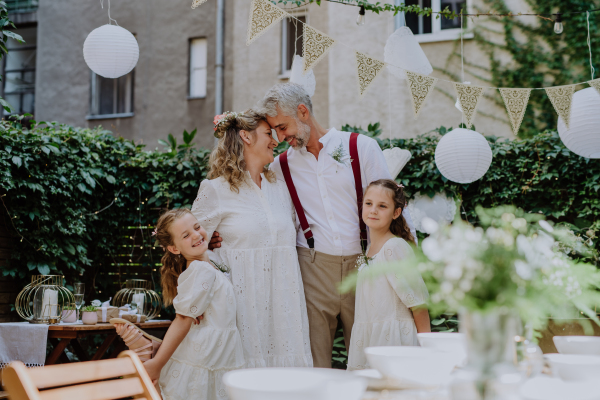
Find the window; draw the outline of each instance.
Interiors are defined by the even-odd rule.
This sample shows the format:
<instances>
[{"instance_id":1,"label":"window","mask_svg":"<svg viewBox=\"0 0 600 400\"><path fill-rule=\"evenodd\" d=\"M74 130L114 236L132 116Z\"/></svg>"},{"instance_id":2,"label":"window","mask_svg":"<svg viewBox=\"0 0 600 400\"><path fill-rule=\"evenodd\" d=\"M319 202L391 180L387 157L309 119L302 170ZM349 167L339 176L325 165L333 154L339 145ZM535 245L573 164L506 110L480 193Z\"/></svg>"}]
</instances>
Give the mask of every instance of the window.
<instances>
[{"instance_id":1,"label":"window","mask_svg":"<svg viewBox=\"0 0 600 400\"><path fill-rule=\"evenodd\" d=\"M405 25L409 27L419 42L429 42L449 40L454 40L460 37L460 30L461 24L460 17L452 19L448 19L444 17L437 19L435 14L431 16L420 16L413 13L409 13L405 16L400 14L396 16L395 23L396 29ZM403 3L407 5L418 5L424 8L431 7L434 12L442 10L446 8L458 14L462 9L466 14L471 1L463 0L395 0L395 4L399 5ZM473 34L465 33L463 38L472 38ZM467 27L467 18L463 18L463 27Z\"/></svg>"},{"instance_id":2,"label":"window","mask_svg":"<svg viewBox=\"0 0 600 400\"><path fill-rule=\"evenodd\" d=\"M206 38L190 39L189 74L189 92L188 94L189 98L202 98L206 97L207 87L207 42Z\"/></svg>"},{"instance_id":3,"label":"window","mask_svg":"<svg viewBox=\"0 0 600 400\"><path fill-rule=\"evenodd\" d=\"M91 84L90 115L86 118L91 119L130 117L133 116L133 94L134 70L126 75L115 79L105 78L91 72Z\"/></svg>"},{"instance_id":4,"label":"window","mask_svg":"<svg viewBox=\"0 0 600 400\"><path fill-rule=\"evenodd\" d=\"M291 18L287 18L282 21L282 34L281 69L281 73L282 77L288 77L292 66L294 55L302 55L303 39L302 35L303 31L303 23L307 23L306 15L294 15L298 19Z\"/></svg>"},{"instance_id":5,"label":"window","mask_svg":"<svg viewBox=\"0 0 600 400\"><path fill-rule=\"evenodd\" d=\"M21 115L27 113L34 114L35 108L35 75L36 57L37 27L31 27L29 28L20 28L16 31L24 38L25 43L19 43L9 37L7 41L8 55L5 56L4 61L3 98L15 109L15 113ZM7 115L5 110L2 114Z\"/></svg>"}]
</instances>

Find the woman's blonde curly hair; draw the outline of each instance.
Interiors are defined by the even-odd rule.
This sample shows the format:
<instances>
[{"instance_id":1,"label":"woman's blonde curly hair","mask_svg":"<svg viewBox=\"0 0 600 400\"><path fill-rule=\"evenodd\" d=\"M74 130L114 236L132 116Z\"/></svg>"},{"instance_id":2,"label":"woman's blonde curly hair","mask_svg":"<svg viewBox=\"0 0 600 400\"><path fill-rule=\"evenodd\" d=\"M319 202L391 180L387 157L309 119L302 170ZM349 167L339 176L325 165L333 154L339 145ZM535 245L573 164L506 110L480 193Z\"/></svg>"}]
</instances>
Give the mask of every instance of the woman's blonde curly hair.
<instances>
[{"instance_id":1,"label":"woman's blonde curly hair","mask_svg":"<svg viewBox=\"0 0 600 400\"><path fill-rule=\"evenodd\" d=\"M242 130L249 132L250 136L256 138L256 131L261 121L266 122L266 117L251 109L242 113L234 115L230 115L216 126L215 136L219 138L216 148L212 152L210 156L210 170L208 174L209 179L214 179L222 176L230 185L230 189L235 192L239 192L239 188L246 179L246 174L247 166L244 157L244 144L239 133ZM263 172L266 179L271 183L275 182L275 174L265 166Z\"/></svg>"}]
</instances>

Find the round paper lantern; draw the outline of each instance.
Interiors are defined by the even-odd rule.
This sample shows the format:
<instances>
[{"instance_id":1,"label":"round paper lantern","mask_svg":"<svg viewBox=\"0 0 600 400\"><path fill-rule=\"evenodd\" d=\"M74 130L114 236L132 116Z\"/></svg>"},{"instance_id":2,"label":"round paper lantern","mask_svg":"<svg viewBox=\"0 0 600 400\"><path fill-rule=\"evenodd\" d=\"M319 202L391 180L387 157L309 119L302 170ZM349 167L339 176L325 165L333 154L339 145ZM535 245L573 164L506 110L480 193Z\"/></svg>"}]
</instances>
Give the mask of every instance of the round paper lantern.
<instances>
[{"instance_id":1,"label":"round paper lantern","mask_svg":"<svg viewBox=\"0 0 600 400\"><path fill-rule=\"evenodd\" d=\"M305 90L310 98L314 95L316 87L316 81L314 73L312 69L304 75L303 72L303 59L300 55L295 55L293 60L289 82L296 83L304 87Z\"/></svg>"},{"instance_id":2,"label":"round paper lantern","mask_svg":"<svg viewBox=\"0 0 600 400\"><path fill-rule=\"evenodd\" d=\"M569 150L578 155L583 157L596 159L600 157L600 94L593 88L587 88L576 92L573 96L570 120L570 127L568 130L563 119L559 117L558 124L558 132L561 139L564 144Z\"/></svg>"},{"instance_id":3,"label":"round paper lantern","mask_svg":"<svg viewBox=\"0 0 600 400\"><path fill-rule=\"evenodd\" d=\"M428 75L432 73L433 69L431 65L417 40L414 36L410 28L404 26L396 30L387 40L384 50L384 60L388 65L389 70L392 74L401 79L406 79L405 69L406 70L424 75Z\"/></svg>"},{"instance_id":4,"label":"round paper lantern","mask_svg":"<svg viewBox=\"0 0 600 400\"><path fill-rule=\"evenodd\" d=\"M491 165L492 157L492 151L486 139L479 132L460 128L451 131L443 136L436 147L435 156L435 160L437 167L443 176L451 181L464 184L473 182L481 178L487 171Z\"/></svg>"},{"instance_id":5,"label":"round paper lantern","mask_svg":"<svg viewBox=\"0 0 600 400\"><path fill-rule=\"evenodd\" d=\"M127 30L121 27L107 24L92 31L85 40L83 50L84 58L89 68L97 74L106 78L117 78L128 73L136 66L139 56L139 46L134 36Z\"/></svg>"}]
</instances>

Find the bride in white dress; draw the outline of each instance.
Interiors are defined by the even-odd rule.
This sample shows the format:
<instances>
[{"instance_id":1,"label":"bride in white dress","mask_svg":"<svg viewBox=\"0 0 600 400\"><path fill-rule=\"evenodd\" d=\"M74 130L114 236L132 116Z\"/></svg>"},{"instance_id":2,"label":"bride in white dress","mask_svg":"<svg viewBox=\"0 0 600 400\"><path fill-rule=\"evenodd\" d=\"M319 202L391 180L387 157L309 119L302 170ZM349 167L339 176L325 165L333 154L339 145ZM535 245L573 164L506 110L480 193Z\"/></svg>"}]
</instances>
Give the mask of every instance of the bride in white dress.
<instances>
[{"instance_id":1,"label":"bride in white dress","mask_svg":"<svg viewBox=\"0 0 600 400\"><path fill-rule=\"evenodd\" d=\"M265 167L273 161L273 150L277 143L271 136L271 130L266 121L250 109L243 114L229 113L215 117L215 136L219 138L218 147L211 153L209 180L204 180L191 210L211 238L214 231L218 231L222 240L221 247L214 250L229 268L237 302L237 325L242 339L246 368L265 367L312 367L307 314L302 280L296 250L295 212L285 184L276 180L274 174Z\"/></svg>"}]
</instances>

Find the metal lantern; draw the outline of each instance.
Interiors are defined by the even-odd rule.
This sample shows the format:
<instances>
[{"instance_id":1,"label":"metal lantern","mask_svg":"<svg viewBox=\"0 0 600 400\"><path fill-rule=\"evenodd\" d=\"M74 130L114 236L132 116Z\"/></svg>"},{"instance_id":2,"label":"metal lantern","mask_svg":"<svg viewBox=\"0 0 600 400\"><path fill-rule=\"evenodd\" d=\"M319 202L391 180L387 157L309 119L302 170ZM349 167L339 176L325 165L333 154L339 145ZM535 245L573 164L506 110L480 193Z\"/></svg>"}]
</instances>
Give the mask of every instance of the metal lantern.
<instances>
[{"instance_id":1,"label":"metal lantern","mask_svg":"<svg viewBox=\"0 0 600 400\"><path fill-rule=\"evenodd\" d=\"M127 304L136 306L139 314L145 315L147 320L150 320L156 317L160 313L162 306L162 301L160 296L155 291L151 290L151 282L139 279L128 279L125 284L125 288L118 291L112 301L115 307L121 307Z\"/></svg>"},{"instance_id":2,"label":"metal lantern","mask_svg":"<svg viewBox=\"0 0 600 400\"><path fill-rule=\"evenodd\" d=\"M67 318L70 314L75 312L75 303L73 294L64 286L64 277L57 275L34 275L28 285L18 294L15 305L18 313L21 317L31 323L42 324L51 324L58 323L63 319ZM63 310L70 311L63 314Z\"/></svg>"}]
</instances>

